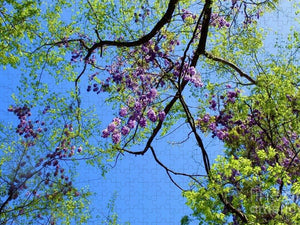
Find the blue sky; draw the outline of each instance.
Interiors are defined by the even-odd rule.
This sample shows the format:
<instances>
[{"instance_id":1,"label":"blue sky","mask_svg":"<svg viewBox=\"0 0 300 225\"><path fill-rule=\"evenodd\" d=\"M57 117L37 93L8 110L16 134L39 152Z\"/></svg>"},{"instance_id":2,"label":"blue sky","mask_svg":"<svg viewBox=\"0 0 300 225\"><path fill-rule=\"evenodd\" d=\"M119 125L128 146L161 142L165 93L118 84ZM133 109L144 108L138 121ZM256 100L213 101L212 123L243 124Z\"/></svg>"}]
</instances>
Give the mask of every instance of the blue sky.
<instances>
[{"instance_id":1,"label":"blue sky","mask_svg":"<svg viewBox=\"0 0 300 225\"><path fill-rule=\"evenodd\" d=\"M121 160L119 160L115 168L108 172L105 179L101 176L101 172L98 169L83 165L78 169L79 175L76 182L78 186L89 186L90 190L96 193L91 199L91 204L92 212L94 219L87 224L98 224L108 214L107 205L108 201L112 198L114 193L118 193L115 204L115 211L119 216L121 223L128 221L133 225L180 224L181 217L192 212L185 204L185 199L181 197L181 192L169 179L164 169L157 164L154 160L151 152L147 152L144 156L137 156L127 155ZM183 145L170 145L152 144L156 150L158 158L170 168L178 172L195 173L204 173L204 169L201 163L201 155L199 149L193 141L189 140ZM8 121L12 118L7 111L7 107L14 102L10 97L12 93L16 91L19 75L19 69L10 69L4 70L0 67L0 120ZM280 13L276 13L262 19L260 22L263 26L269 27L282 33L286 33L289 26L292 21L288 15L292 12L291 6L283 5ZM94 104L98 105L99 116L103 122L103 126L107 125L112 119L112 115L108 115L107 111L103 110L104 104L99 104L99 100L93 95L84 96L89 104ZM221 152L222 147L217 140L203 139L209 154L212 158ZM179 132L170 135L163 141L166 143L173 140L181 140L181 135L186 131L184 127ZM185 188L188 188L187 180L177 176L173 176L175 180ZM265 44L271 46L272 35ZM98 214L99 219L95 218Z\"/></svg>"}]
</instances>

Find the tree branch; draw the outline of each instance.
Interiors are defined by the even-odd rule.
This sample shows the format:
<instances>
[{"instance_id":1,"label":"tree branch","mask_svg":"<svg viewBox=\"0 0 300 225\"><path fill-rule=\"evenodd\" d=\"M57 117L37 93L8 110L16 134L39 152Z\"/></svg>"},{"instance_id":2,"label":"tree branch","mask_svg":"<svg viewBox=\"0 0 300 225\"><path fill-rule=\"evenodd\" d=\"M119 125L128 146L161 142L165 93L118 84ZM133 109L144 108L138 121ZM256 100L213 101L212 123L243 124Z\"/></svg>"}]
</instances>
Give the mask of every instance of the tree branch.
<instances>
[{"instance_id":1,"label":"tree branch","mask_svg":"<svg viewBox=\"0 0 300 225\"><path fill-rule=\"evenodd\" d=\"M195 137L199 147L200 147L202 154L203 160L205 167L206 172L208 175L209 176L210 169L210 165L209 158L203 143L201 138L196 130L196 128L194 120L191 113L190 112L187 105L186 104L184 100L182 94L180 97L180 101L183 107L189 124Z\"/></svg>"},{"instance_id":2,"label":"tree branch","mask_svg":"<svg viewBox=\"0 0 300 225\"><path fill-rule=\"evenodd\" d=\"M150 32L139 39L135 41L122 42L118 41L114 41L104 40L96 43L90 48L89 49L87 54L84 59L86 60L90 57L94 50L98 49L96 48L101 48L106 45L107 46L127 47L139 46L140 45L147 42L156 35L161 28L171 20L174 11L177 4L179 0L170 0L168 6L168 8L166 12L163 16L156 24L152 30Z\"/></svg>"},{"instance_id":3,"label":"tree branch","mask_svg":"<svg viewBox=\"0 0 300 225\"><path fill-rule=\"evenodd\" d=\"M208 58L218 62L220 62L226 65L227 65L233 69L237 72L238 72L240 76L246 78L249 82L250 80L251 84L256 84L256 81L248 75L242 71L239 67L232 63L222 58L218 57L215 56L208 52L205 52L204 55Z\"/></svg>"},{"instance_id":4,"label":"tree branch","mask_svg":"<svg viewBox=\"0 0 300 225\"><path fill-rule=\"evenodd\" d=\"M77 77L75 81L75 91L77 103L77 107L80 108L81 101L79 96L80 94L80 90L78 86L78 83L81 77L84 73L85 72L87 67L87 62L86 64L85 62L84 67L81 72Z\"/></svg>"},{"instance_id":5,"label":"tree branch","mask_svg":"<svg viewBox=\"0 0 300 225\"><path fill-rule=\"evenodd\" d=\"M205 49L206 45L207 37L209 26L211 16L212 8L212 0L207 0L205 1L204 10L204 16L201 28L201 34L198 46L193 59L191 63L192 66L195 66L197 63L198 59L200 55L205 53Z\"/></svg>"},{"instance_id":6,"label":"tree branch","mask_svg":"<svg viewBox=\"0 0 300 225\"><path fill-rule=\"evenodd\" d=\"M245 214L241 211L235 208L232 204L228 202L222 194L218 194L219 197L222 202L226 208L230 211L234 213L238 216L240 217L243 222L244 223L248 223L248 219Z\"/></svg>"},{"instance_id":7,"label":"tree branch","mask_svg":"<svg viewBox=\"0 0 300 225\"><path fill-rule=\"evenodd\" d=\"M206 176L204 175L193 175L184 173L176 172L172 170L167 167L161 162L160 161L157 157L155 153L154 149L151 145L150 147L151 151L155 160L159 165L165 169L169 177L172 182L173 183L182 191L186 191L180 187L173 179L170 174L171 173L175 175L179 175L188 177L190 178L199 184L200 184L198 180L193 177L198 176Z\"/></svg>"}]
</instances>

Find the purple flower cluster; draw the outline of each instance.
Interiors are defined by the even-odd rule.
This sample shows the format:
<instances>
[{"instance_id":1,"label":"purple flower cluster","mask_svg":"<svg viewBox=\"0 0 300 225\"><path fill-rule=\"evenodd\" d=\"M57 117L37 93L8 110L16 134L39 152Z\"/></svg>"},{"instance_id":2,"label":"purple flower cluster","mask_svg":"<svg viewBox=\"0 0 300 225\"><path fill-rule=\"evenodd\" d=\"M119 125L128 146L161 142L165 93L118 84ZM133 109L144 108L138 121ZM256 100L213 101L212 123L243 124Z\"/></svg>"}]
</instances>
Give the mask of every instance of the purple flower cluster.
<instances>
[{"instance_id":1,"label":"purple flower cluster","mask_svg":"<svg viewBox=\"0 0 300 225\"><path fill-rule=\"evenodd\" d=\"M121 117L125 117L128 113L128 111L127 107L122 107L119 112L119 114Z\"/></svg>"},{"instance_id":2,"label":"purple flower cluster","mask_svg":"<svg viewBox=\"0 0 300 225\"><path fill-rule=\"evenodd\" d=\"M106 70L110 76L106 80L105 82L101 82L102 86L101 91L109 90L107 87L114 83L118 86L120 91L125 89L127 92L131 92L132 96L140 95L146 94L149 99L155 98L157 94L157 86L159 85L163 86L164 82L161 78L161 69L159 73L154 73L152 70L159 67L157 58L162 58L164 62L170 62L164 59L168 56L166 52L161 51L159 46L151 40L150 41L142 45L140 50L135 49L132 54L137 57L136 62L132 63L130 67L126 68L125 65L126 59L124 58L118 57L111 65L106 67ZM143 65L140 64L141 58L144 62ZM142 86L144 91L145 92L140 92ZM104 84L106 86L104 89Z\"/></svg>"},{"instance_id":3,"label":"purple flower cluster","mask_svg":"<svg viewBox=\"0 0 300 225\"><path fill-rule=\"evenodd\" d=\"M220 127L221 124L224 123L224 120L216 116L211 117L209 114L205 114L203 117L198 119L198 124L203 127L206 127L212 132L214 138L216 135L220 140L224 140L228 139L228 128L226 127ZM204 130L203 128L201 129Z\"/></svg>"},{"instance_id":4,"label":"purple flower cluster","mask_svg":"<svg viewBox=\"0 0 300 225\"><path fill-rule=\"evenodd\" d=\"M157 118L156 114L153 109L149 109L149 111L147 113L147 117L148 117L150 121L155 122L156 122Z\"/></svg>"},{"instance_id":5,"label":"purple flower cluster","mask_svg":"<svg viewBox=\"0 0 300 225\"><path fill-rule=\"evenodd\" d=\"M11 182L13 185L9 187L10 191L14 193L12 197L13 199L17 199L21 194L25 194L27 199L31 201L30 198L38 198L42 197L49 198L49 191L51 191L53 184L57 182L56 177L62 185L62 188L57 190L59 193L60 191L64 194L73 190L72 183L69 178L65 173L63 166L60 161L66 158L74 155L76 148L70 137L70 134L74 129L72 124L65 124L63 127L63 131L56 143L58 145L53 152L51 149L38 152L37 151L34 157L28 154L17 161L15 166L19 168ZM38 144L46 145L47 138L41 138L40 133L47 131L47 123L39 120L32 121L30 118L32 118L31 107L25 105L23 106L11 106L8 108L8 112L12 112L18 117L19 121L16 131L22 138L18 142L18 150L23 151L24 149L30 153L30 148ZM38 187L32 185L31 178L45 184L42 189L35 189ZM50 110L50 106L46 106L42 111L41 117ZM77 151L82 152L82 147L80 146ZM46 191L47 185L50 189ZM50 143L55 143L52 139Z\"/></svg>"},{"instance_id":6,"label":"purple flower cluster","mask_svg":"<svg viewBox=\"0 0 300 225\"><path fill-rule=\"evenodd\" d=\"M260 166L264 172L267 172L268 165L273 166L277 163L287 169L288 174L291 178L300 176L299 166L300 162L299 156L296 154L300 149L300 135L293 131L287 129L285 132L277 133L273 138L270 133L275 131L275 126L279 131L278 122L274 118L262 113L260 107L261 103L257 102L253 105L249 105L249 114L242 119L236 119L231 107L238 101L240 90L232 90L229 85L225 95L220 97L221 101L220 106L225 107L221 110L217 110L215 96L213 96L209 102L210 104L210 108L216 111L217 115L204 114L197 121L198 127L204 132L210 131L213 137L216 137L226 143L226 145L235 150L236 157L243 152L247 152L246 156L252 160L253 165ZM278 153L275 158L262 159L258 157L257 150L263 150L268 152L270 148L275 149ZM269 126L271 126L274 130L270 130ZM247 151L240 151L243 149ZM286 98L289 99L290 95Z\"/></svg>"},{"instance_id":7,"label":"purple flower cluster","mask_svg":"<svg viewBox=\"0 0 300 225\"><path fill-rule=\"evenodd\" d=\"M159 111L158 116L159 120L162 121L164 120L166 115L164 111Z\"/></svg>"},{"instance_id":8,"label":"purple flower cluster","mask_svg":"<svg viewBox=\"0 0 300 225\"><path fill-rule=\"evenodd\" d=\"M98 95L100 92L100 88L98 84L96 83L94 83L92 87L90 84L87 88L87 92L90 92L92 89L92 91L97 93Z\"/></svg>"},{"instance_id":9,"label":"purple flower cluster","mask_svg":"<svg viewBox=\"0 0 300 225\"><path fill-rule=\"evenodd\" d=\"M76 50L76 49L72 51L71 62L77 62L78 60L81 61L82 60L82 56L83 56L82 50Z\"/></svg>"},{"instance_id":10,"label":"purple flower cluster","mask_svg":"<svg viewBox=\"0 0 300 225\"><path fill-rule=\"evenodd\" d=\"M212 13L211 16L211 25L215 27L221 28L226 27L230 27L230 23L226 21L226 19L222 16L220 16L216 13Z\"/></svg>"},{"instance_id":11,"label":"purple flower cluster","mask_svg":"<svg viewBox=\"0 0 300 225\"><path fill-rule=\"evenodd\" d=\"M227 101L232 102L230 103L234 103L236 99L237 98L239 93L240 93L240 90L235 90L237 91L228 91L227 94Z\"/></svg>"},{"instance_id":12,"label":"purple flower cluster","mask_svg":"<svg viewBox=\"0 0 300 225\"><path fill-rule=\"evenodd\" d=\"M191 66L188 65L188 63L184 63L183 66L183 68L181 68L181 64L178 62L177 62L174 69L173 73L175 77L183 76L184 80L191 82L196 88L201 87L203 87L203 84L201 78L200 73L196 71L195 67Z\"/></svg>"},{"instance_id":13,"label":"purple flower cluster","mask_svg":"<svg viewBox=\"0 0 300 225\"><path fill-rule=\"evenodd\" d=\"M112 81L116 83L116 84L120 84L125 77L126 73L122 68L124 64L124 60L123 62L122 58L118 57L114 63L106 68L109 74L111 75Z\"/></svg>"},{"instance_id":14,"label":"purple flower cluster","mask_svg":"<svg viewBox=\"0 0 300 225\"><path fill-rule=\"evenodd\" d=\"M148 125L147 120L147 118L152 122L156 122L158 118L162 122L165 118L165 112L163 111L155 112L155 110L151 108L147 111L147 117L143 116L141 105L139 102L135 102L134 106L133 108L129 108L129 112L127 107L122 107L119 112L119 114L123 119L117 117L113 119L113 121L103 130L102 131L102 137L107 139L110 135L114 144L118 144L121 140L121 137L129 134L131 129L135 128L137 123L140 127L144 128ZM123 125L126 120L127 116L128 117L127 121L128 122Z\"/></svg>"},{"instance_id":15,"label":"purple flower cluster","mask_svg":"<svg viewBox=\"0 0 300 225\"><path fill-rule=\"evenodd\" d=\"M170 41L170 45L167 51L162 49L161 48L159 45L151 40L146 43L142 45L141 49L142 57L145 61L147 63L151 63L153 67L158 67L157 60L157 59L161 58L163 59L168 58L169 54L168 51L169 51L172 51L174 47L177 43L177 41Z\"/></svg>"},{"instance_id":16,"label":"purple flower cluster","mask_svg":"<svg viewBox=\"0 0 300 225\"><path fill-rule=\"evenodd\" d=\"M189 18L192 18L194 21L196 19L196 15L189 11L190 10L182 9L182 13L181 17L183 21L185 21Z\"/></svg>"},{"instance_id":17,"label":"purple flower cluster","mask_svg":"<svg viewBox=\"0 0 300 225\"><path fill-rule=\"evenodd\" d=\"M119 57L110 65L105 68L109 76L103 81L99 82L95 74L90 78L90 82L97 81L97 83L89 85L88 90L98 93L105 90L113 95L127 96L122 101L118 114L120 118L120 122L112 121L102 132L102 137L106 138L111 137L114 144L120 143L122 137L130 134L130 130L137 126L142 128L165 119L165 112L160 109L163 107L158 99L160 92L164 92L167 80L161 78L166 75L166 71L170 72L174 69L174 64L170 58L169 53L180 43L175 39L173 40L166 40L169 44L167 48L161 48L160 43L153 40L151 40L139 47L135 48L128 53L132 59L129 64L126 56ZM182 77L192 83L197 87L203 86L199 74L194 67L190 67L186 63ZM166 38L163 34L161 38Z\"/></svg>"},{"instance_id":18,"label":"purple flower cluster","mask_svg":"<svg viewBox=\"0 0 300 225\"><path fill-rule=\"evenodd\" d=\"M215 99L211 99L209 102L210 106L209 108L215 111L217 110L216 106L217 108L217 103Z\"/></svg>"},{"instance_id":19,"label":"purple flower cluster","mask_svg":"<svg viewBox=\"0 0 300 225\"><path fill-rule=\"evenodd\" d=\"M233 121L233 116L231 111L229 109L228 113L225 109L220 111L219 110L219 115L212 116L208 114L205 114L202 118L198 118L198 122L199 126L202 131L210 130L212 133L213 137L217 136L220 140L227 141L229 140L229 130L230 130L235 126L239 126L243 127L243 125L241 121ZM226 85L227 89L229 89L226 94L226 97L222 96L219 97L222 101L224 106L227 107L231 107L228 105L234 104L239 95L240 91L238 89L234 91L232 90L230 85ZM209 104L210 104L209 108L214 111L217 111L217 106L218 106L215 95L212 95L210 101L209 99Z\"/></svg>"},{"instance_id":20,"label":"purple flower cluster","mask_svg":"<svg viewBox=\"0 0 300 225\"><path fill-rule=\"evenodd\" d=\"M110 136L111 134L113 143L117 144L118 143L121 141L121 134L126 135L129 133L129 127L125 126L121 127L121 129L120 131L121 119L117 117L112 120L112 121L107 127L107 128L102 131L102 137L106 138Z\"/></svg>"},{"instance_id":21,"label":"purple flower cluster","mask_svg":"<svg viewBox=\"0 0 300 225\"><path fill-rule=\"evenodd\" d=\"M41 122L37 119L34 123L28 118L31 116L31 112L29 107L25 105L22 107L16 106L12 106L8 108L8 111L13 113L18 116L19 122L18 127L17 125L16 133L20 135L20 136L24 136L24 138L29 139L29 138L36 139L38 136L38 134L44 132L42 131L47 131L47 128L42 129L42 128L45 124L45 122ZM50 108L48 105L43 111L44 115ZM35 127L36 125L40 126L36 129Z\"/></svg>"},{"instance_id":22,"label":"purple flower cluster","mask_svg":"<svg viewBox=\"0 0 300 225\"><path fill-rule=\"evenodd\" d=\"M146 118L142 116L139 120L139 125L144 128L147 126L147 122Z\"/></svg>"}]
</instances>

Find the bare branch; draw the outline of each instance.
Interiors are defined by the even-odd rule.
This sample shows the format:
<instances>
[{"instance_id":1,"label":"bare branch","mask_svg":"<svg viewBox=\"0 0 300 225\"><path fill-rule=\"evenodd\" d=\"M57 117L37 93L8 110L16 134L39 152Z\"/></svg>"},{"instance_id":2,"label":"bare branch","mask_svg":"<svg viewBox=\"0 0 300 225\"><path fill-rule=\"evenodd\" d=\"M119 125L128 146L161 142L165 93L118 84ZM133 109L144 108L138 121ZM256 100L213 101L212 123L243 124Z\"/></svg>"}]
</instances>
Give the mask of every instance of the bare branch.
<instances>
[{"instance_id":1,"label":"bare branch","mask_svg":"<svg viewBox=\"0 0 300 225\"><path fill-rule=\"evenodd\" d=\"M246 78L249 82L250 80L251 84L256 84L256 81L248 75L242 71L239 67L232 63L222 58L214 56L210 53L206 52L203 54L208 58L218 62L220 62L226 65L227 65L233 69L237 72L238 72L240 76Z\"/></svg>"},{"instance_id":2,"label":"bare branch","mask_svg":"<svg viewBox=\"0 0 300 225\"><path fill-rule=\"evenodd\" d=\"M150 147L151 151L156 162L165 169L170 179L180 190L185 191L185 190L180 187L173 179L170 174L171 173L175 175L179 175L188 177L190 178L199 184L200 184L198 180L194 178L196 177L203 176L207 176L205 175L193 175L184 173L176 172L170 169L161 162L157 157L153 147L151 145Z\"/></svg>"},{"instance_id":3,"label":"bare branch","mask_svg":"<svg viewBox=\"0 0 300 225\"><path fill-rule=\"evenodd\" d=\"M184 109L187 119L188 122L196 139L197 143L201 150L204 164L206 172L208 172L207 173L209 177L210 168L210 164L208 155L204 146L203 142L196 129L195 123L192 115L190 111L183 98L183 96L180 96L180 101Z\"/></svg>"}]
</instances>

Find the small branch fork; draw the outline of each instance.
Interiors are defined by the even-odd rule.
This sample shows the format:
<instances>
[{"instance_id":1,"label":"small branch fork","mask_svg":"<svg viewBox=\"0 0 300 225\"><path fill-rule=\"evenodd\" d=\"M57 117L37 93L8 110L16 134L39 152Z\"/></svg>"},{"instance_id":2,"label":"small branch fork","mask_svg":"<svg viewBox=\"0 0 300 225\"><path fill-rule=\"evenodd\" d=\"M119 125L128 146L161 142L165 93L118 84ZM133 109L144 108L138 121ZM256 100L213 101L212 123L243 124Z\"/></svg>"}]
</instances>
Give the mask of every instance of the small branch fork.
<instances>
[{"instance_id":1,"label":"small branch fork","mask_svg":"<svg viewBox=\"0 0 300 225\"><path fill-rule=\"evenodd\" d=\"M168 176L174 185L180 189L182 191L186 191L188 190L184 190L179 184L175 182L171 175L171 174L176 175L178 175L188 177L192 179L192 180L200 185L202 184L194 177L205 177L208 175L190 174L184 173L173 171L175 170L170 169L158 159L158 158L153 147L151 146L149 146L149 150L150 149L155 161L162 167L165 169ZM124 152L131 154L138 155L140 154L135 154L140 152L133 152L129 150L122 148L123 149L118 149L121 154Z\"/></svg>"},{"instance_id":2,"label":"small branch fork","mask_svg":"<svg viewBox=\"0 0 300 225\"><path fill-rule=\"evenodd\" d=\"M200 185L202 184L196 179L194 178L196 177L203 176L207 176L205 175L193 175L184 173L176 172L172 170L167 167L161 162L160 161L157 157L153 147L151 145L150 147L151 151L153 156L155 160L159 165L165 169L170 179L175 185L176 186L182 191L187 191L182 188L175 182L170 174L171 173L175 175L180 175L185 176L190 178Z\"/></svg>"}]
</instances>

